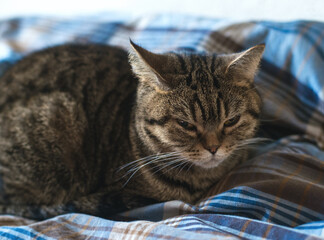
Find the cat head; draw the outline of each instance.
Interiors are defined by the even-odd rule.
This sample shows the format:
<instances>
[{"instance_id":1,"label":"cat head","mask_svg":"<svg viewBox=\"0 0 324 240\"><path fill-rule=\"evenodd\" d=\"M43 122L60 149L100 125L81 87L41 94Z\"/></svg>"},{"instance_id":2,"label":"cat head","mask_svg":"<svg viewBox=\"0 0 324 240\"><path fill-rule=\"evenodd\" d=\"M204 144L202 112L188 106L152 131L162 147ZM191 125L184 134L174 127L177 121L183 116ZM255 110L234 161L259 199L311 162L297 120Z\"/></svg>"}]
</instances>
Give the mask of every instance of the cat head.
<instances>
[{"instance_id":1,"label":"cat head","mask_svg":"<svg viewBox=\"0 0 324 240\"><path fill-rule=\"evenodd\" d=\"M136 131L144 146L152 153L161 153L176 152L182 160L193 162L196 166L207 168L215 167L220 163L234 154L244 143L248 139L253 137L258 126L261 104L261 100L253 82L265 45L258 45L240 53L224 55L177 54L173 53L167 54L155 54L131 42L133 50L129 56L130 61L133 71L139 79L135 123Z\"/></svg>"}]
</instances>

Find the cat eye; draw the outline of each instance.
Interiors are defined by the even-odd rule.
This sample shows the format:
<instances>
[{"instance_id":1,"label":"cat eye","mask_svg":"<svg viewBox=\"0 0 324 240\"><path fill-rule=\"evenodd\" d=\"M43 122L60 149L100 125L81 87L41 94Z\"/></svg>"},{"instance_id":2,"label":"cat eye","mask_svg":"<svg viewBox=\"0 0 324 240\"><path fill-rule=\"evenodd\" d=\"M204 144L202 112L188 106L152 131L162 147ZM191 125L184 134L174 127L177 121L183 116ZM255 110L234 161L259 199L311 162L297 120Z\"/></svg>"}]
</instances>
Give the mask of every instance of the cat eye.
<instances>
[{"instance_id":1,"label":"cat eye","mask_svg":"<svg viewBox=\"0 0 324 240\"><path fill-rule=\"evenodd\" d=\"M240 115L238 115L233 118L230 119L226 121L225 120L224 127L229 127L233 126L239 121L240 117Z\"/></svg>"},{"instance_id":2,"label":"cat eye","mask_svg":"<svg viewBox=\"0 0 324 240\"><path fill-rule=\"evenodd\" d=\"M177 120L177 123L182 127L187 130L191 131L195 131L196 129L196 127L192 124L189 123L185 121L179 120Z\"/></svg>"}]
</instances>

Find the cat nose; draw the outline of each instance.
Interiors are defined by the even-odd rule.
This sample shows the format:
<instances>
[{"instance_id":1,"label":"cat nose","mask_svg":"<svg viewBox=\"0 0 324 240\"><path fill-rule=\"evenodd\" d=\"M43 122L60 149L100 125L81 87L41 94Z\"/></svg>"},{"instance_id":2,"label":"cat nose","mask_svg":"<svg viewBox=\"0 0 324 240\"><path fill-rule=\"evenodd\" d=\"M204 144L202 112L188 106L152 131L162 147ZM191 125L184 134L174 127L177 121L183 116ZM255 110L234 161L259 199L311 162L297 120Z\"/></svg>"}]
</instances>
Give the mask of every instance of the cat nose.
<instances>
[{"instance_id":1,"label":"cat nose","mask_svg":"<svg viewBox=\"0 0 324 240\"><path fill-rule=\"evenodd\" d=\"M214 155L217 151L220 146L221 145L210 145L212 146L207 146L206 148L210 153Z\"/></svg>"}]
</instances>

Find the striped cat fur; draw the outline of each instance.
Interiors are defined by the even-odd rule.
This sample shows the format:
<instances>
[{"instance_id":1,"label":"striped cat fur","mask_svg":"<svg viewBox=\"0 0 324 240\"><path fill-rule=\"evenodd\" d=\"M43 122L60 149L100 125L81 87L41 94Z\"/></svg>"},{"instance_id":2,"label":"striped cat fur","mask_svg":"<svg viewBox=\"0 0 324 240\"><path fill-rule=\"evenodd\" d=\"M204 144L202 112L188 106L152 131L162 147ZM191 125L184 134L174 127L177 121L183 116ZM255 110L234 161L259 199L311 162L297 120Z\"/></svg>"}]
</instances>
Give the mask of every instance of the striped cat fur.
<instances>
[{"instance_id":1,"label":"striped cat fur","mask_svg":"<svg viewBox=\"0 0 324 240\"><path fill-rule=\"evenodd\" d=\"M37 219L43 219L69 212L80 212L109 218L118 212L156 202L177 199L193 204L205 195L209 188L240 162L246 160L248 146L256 141L254 136L259 124L259 116L261 109L261 100L253 82L265 45L258 45L243 52L225 55L181 53L155 54L131 42L131 53L115 47L99 45L63 45L36 52L18 62L0 78L0 213L11 214Z\"/></svg>"}]
</instances>

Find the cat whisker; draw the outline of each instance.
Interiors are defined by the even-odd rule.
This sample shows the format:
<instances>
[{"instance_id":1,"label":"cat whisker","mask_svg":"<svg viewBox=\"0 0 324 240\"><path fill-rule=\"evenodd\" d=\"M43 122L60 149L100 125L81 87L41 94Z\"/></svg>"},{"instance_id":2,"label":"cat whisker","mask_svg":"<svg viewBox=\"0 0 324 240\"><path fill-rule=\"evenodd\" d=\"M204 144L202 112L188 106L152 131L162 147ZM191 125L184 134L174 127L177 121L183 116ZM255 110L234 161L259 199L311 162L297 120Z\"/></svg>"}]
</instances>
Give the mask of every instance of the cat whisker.
<instances>
[{"instance_id":1,"label":"cat whisker","mask_svg":"<svg viewBox=\"0 0 324 240\"><path fill-rule=\"evenodd\" d=\"M264 144L267 142L272 142L272 140L268 138L250 138L252 139L247 139L242 141L237 145L236 145L234 150L230 155L229 157L241 157L242 155L240 152L240 151L250 149L248 150L252 150L258 148L260 144Z\"/></svg>"},{"instance_id":2,"label":"cat whisker","mask_svg":"<svg viewBox=\"0 0 324 240\"><path fill-rule=\"evenodd\" d=\"M195 162L190 162L190 166L188 168L186 172L186 176L188 174L190 169L193 167L194 163Z\"/></svg>"},{"instance_id":3,"label":"cat whisker","mask_svg":"<svg viewBox=\"0 0 324 240\"><path fill-rule=\"evenodd\" d=\"M184 159L180 158L177 158L169 162L164 163L163 166L154 172L152 173L154 174L168 167L173 165L174 164L181 162L181 165ZM156 166L157 169L159 166Z\"/></svg>"},{"instance_id":4,"label":"cat whisker","mask_svg":"<svg viewBox=\"0 0 324 240\"><path fill-rule=\"evenodd\" d=\"M123 169L132 165L137 165L135 164L141 161L147 161L151 159L149 158L154 159L158 157L158 153L157 155L152 155L142 158L136 160L128 163L124 165L123 165L117 169L117 172L121 171Z\"/></svg>"},{"instance_id":5,"label":"cat whisker","mask_svg":"<svg viewBox=\"0 0 324 240\"><path fill-rule=\"evenodd\" d=\"M166 167L170 166L174 163L176 163L180 162L180 163L167 170L167 172L172 170L173 169L174 169L182 165L182 164L186 164L188 162L183 158L179 159L177 159L177 161L170 164L160 169L159 170L159 171L165 168Z\"/></svg>"},{"instance_id":6,"label":"cat whisker","mask_svg":"<svg viewBox=\"0 0 324 240\"><path fill-rule=\"evenodd\" d=\"M187 160L180 169L178 173L179 175L181 172L185 167L185 166L190 164L189 160L188 162Z\"/></svg>"},{"instance_id":7,"label":"cat whisker","mask_svg":"<svg viewBox=\"0 0 324 240\"><path fill-rule=\"evenodd\" d=\"M272 142L272 140L268 138L250 138L252 139L247 139L240 142L237 146L237 148L244 147L252 145L260 144L261 142L261 144L267 142Z\"/></svg>"},{"instance_id":8,"label":"cat whisker","mask_svg":"<svg viewBox=\"0 0 324 240\"><path fill-rule=\"evenodd\" d=\"M134 175L141 169L147 165L153 162L148 162L150 163L147 163L136 168L135 168L133 172L127 180L123 185L123 187L125 187ZM131 172L129 172L122 177L123 178L129 174Z\"/></svg>"},{"instance_id":9,"label":"cat whisker","mask_svg":"<svg viewBox=\"0 0 324 240\"><path fill-rule=\"evenodd\" d=\"M187 163L183 161L181 161L181 162L171 168L166 171L167 172L168 172L174 169L180 168L182 165L182 167ZM178 173L179 175L180 171L179 169Z\"/></svg>"},{"instance_id":10,"label":"cat whisker","mask_svg":"<svg viewBox=\"0 0 324 240\"><path fill-rule=\"evenodd\" d=\"M162 162L163 164L163 162L173 160L178 158L178 156L174 156L174 157L165 158L161 159L155 159L150 161L146 161L144 164L140 164L133 167L127 171L126 175L130 173L131 172L135 171L138 167L144 167L148 165L153 163L157 163L158 164Z\"/></svg>"},{"instance_id":11,"label":"cat whisker","mask_svg":"<svg viewBox=\"0 0 324 240\"><path fill-rule=\"evenodd\" d=\"M154 155L147 156L136 160L126 164L118 168L117 172L118 172L123 169L132 165L134 165L139 162L142 161L150 161L154 159L158 159L168 157L174 155L179 154L179 152L169 152L167 153L162 153L164 154L159 153Z\"/></svg>"},{"instance_id":12,"label":"cat whisker","mask_svg":"<svg viewBox=\"0 0 324 240\"><path fill-rule=\"evenodd\" d=\"M130 174L131 174L129 178L127 180L123 185L124 188L134 175L144 167L148 165L153 163L157 163L158 164L162 162L162 163L167 161L167 165L162 168L162 169L174 163L179 162L179 156L175 156L175 152L171 154L164 154L162 158L160 157L162 156L158 157L148 160L145 160L145 163L140 165L135 166L128 170L126 174L123 175L120 179L124 178L125 177ZM172 156L170 157L164 157L167 155ZM177 152L176 153L178 155L181 153ZM135 163L138 164L139 161ZM170 161L171 159L171 163ZM161 170L160 168L159 170Z\"/></svg>"},{"instance_id":13,"label":"cat whisker","mask_svg":"<svg viewBox=\"0 0 324 240\"><path fill-rule=\"evenodd\" d=\"M154 163L159 165L159 163L162 163L166 161L169 161L175 158L174 156L173 158L165 159L157 159L150 161L143 163L145 164L140 164L133 167L126 172L120 179L124 178L125 177L130 174L132 175L134 174L144 167L150 164L153 164Z\"/></svg>"}]
</instances>

